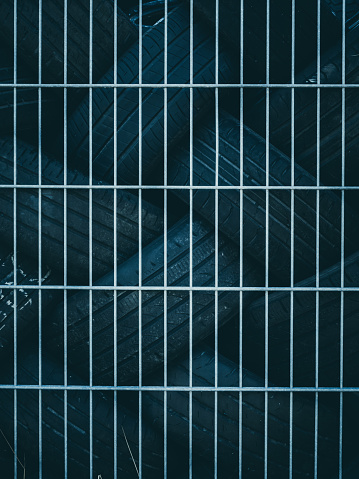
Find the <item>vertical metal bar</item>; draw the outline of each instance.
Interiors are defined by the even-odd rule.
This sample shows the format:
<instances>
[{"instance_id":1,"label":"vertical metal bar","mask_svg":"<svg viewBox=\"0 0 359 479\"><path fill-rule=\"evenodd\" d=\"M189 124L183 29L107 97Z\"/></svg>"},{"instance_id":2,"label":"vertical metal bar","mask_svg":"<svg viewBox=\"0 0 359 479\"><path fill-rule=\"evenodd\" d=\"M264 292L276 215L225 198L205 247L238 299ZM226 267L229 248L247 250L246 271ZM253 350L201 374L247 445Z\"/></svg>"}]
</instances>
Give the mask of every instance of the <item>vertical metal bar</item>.
<instances>
[{"instance_id":1,"label":"vertical metal bar","mask_svg":"<svg viewBox=\"0 0 359 479\"><path fill-rule=\"evenodd\" d=\"M16 289L17 283L17 191L16 187L17 181L17 170L16 166L17 162L17 89L15 85L13 92L13 102L14 106L13 117L13 149L14 153L13 158L13 180L15 186L13 190L13 256L14 278L14 358L14 386L17 386L17 287ZM14 470L14 479L17 479L17 457L18 453L17 434L17 390L14 388ZM14 0L14 21L13 25L14 31L14 53L13 51L14 86L17 82L17 0Z\"/></svg>"},{"instance_id":2,"label":"vertical metal bar","mask_svg":"<svg viewBox=\"0 0 359 479\"><path fill-rule=\"evenodd\" d=\"M266 193L265 232L265 286L268 287L269 283L269 192L268 188L269 184L269 108L270 90L267 86L266 91L266 172ZM269 84L270 80L270 0L267 0L266 7L266 83ZM264 428L265 432L264 457L264 479L267 479L268 467L268 392L265 390L265 417ZM265 387L268 387L268 315L268 290L265 293Z\"/></svg>"},{"instance_id":3,"label":"vertical metal bar","mask_svg":"<svg viewBox=\"0 0 359 479\"><path fill-rule=\"evenodd\" d=\"M165 185L164 192L164 287L167 288L168 279L167 278L167 270L168 266L167 261L167 231L168 227L167 222L168 215L167 208L167 188L168 180L167 176L168 158L168 92L167 88L164 88L164 187ZM164 84L167 84L168 56L168 0L165 0L164 5L164 58ZM165 289L164 292L164 386L166 389L168 384L167 377L167 368L168 356L167 352L168 348L167 339L167 290ZM164 479L167 479L167 398L167 392L165 388L164 393L164 473Z\"/></svg>"},{"instance_id":4,"label":"vertical metal bar","mask_svg":"<svg viewBox=\"0 0 359 479\"><path fill-rule=\"evenodd\" d=\"M92 254L93 250L92 235L93 219L92 202L93 192L92 188L89 188L89 287L90 285L89 294L89 383L90 387L89 396L90 417L89 452L90 479L93 479L93 392L92 388L93 384L93 326L92 322L93 318L92 310L93 298L93 290L91 289L93 285L93 269ZM91 86L89 89L89 186L92 186L93 182L93 171L92 167L93 157L93 150L92 146L93 138L92 113L93 109L93 90ZM93 78L93 0L90 0L89 31L89 82L92 86Z\"/></svg>"},{"instance_id":5,"label":"vertical metal bar","mask_svg":"<svg viewBox=\"0 0 359 479\"><path fill-rule=\"evenodd\" d=\"M41 286L42 270L42 204L41 200L42 166L42 133L41 124L42 120L41 116L42 112L41 108L42 98L41 85L38 89L38 182L39 186L38 193L38 278L39 286ZM38 335L38 350L39 372L39 386L42 386L42 313L41 309L42 291L39 287L38 294L39 300L38 315L39 313L38 324L39 328ZM39 42L38 65L38 81L40 86L42 82L42 0L39 0L38 20L39 24ZM42 391L39 389L39 420L38 424L39 430L39 479L42 479Z\"/></svg>"},{"instance_id":6,"label":"vertical metal bar","mask_svg":"<svg viewBox=\"0 0 359 479\"><path fill-rule=\"evenodd\" d=\"M193 183L193 89L191 86L190 91L190 185L191 189L189 191L189 243L189 288L190 286L189 295L189 387L193 388L193 290L192 292L193 284L193 189L192 191ZM191 389L189 392L189 479L192 479L193 473L193 457L192 453L193 437L193 395ZM190 84L193 85L193 0L190 0Z\"/></svg>"},{"instance_id":7,"label":"vertical metal bar","mask_svg":"<svg viewBox=\"0 0 359 479\"><path fill-rule=\"evenodd\" d=\"M139 0L139 193L139 255L139 334L139 413L139 477L142 479L142 393L141 389L142 385L142 289L141 291L142 283L142 87L141 87L143 79L142 78L143 69L142 60L142 42L143 38L142 23L142 0Z\"/></svg>"},{"instance_id":8,"label":"vertical metal bar","mask_svg":"<svg viewBox=\"0 0 359 479\"><path fill-rule=\"evenodd\" d=\"M343 188L341 192L341 272L340 285L341 289L340 296L340 388L343 388L344 374L344 301L344 286L345 288L344 275L344 258L345 246L344 242L345 224L345 210L344 206L345 192L345 142L346 120L345 116L346 110L346 97L345 88L342 88L342 116L341 123L342 127L341 136L341 185ZM346 14L346 0L343 0L342 27L342 84L344 85L346 81L346 28L345 24ZM339 479L342 479L342 465L343 443L343 392L340 392L339 430Z\"/></svg>"},{"instance_id":9,"label":"vertical metal bar","mask_svg":"<svg viewBox=\"0 0 359 479\"><path fill-rule=\"evenodd\" d=\"M321 21L320 16L320 0L318 0L317 5L317 86L317 120L316 124L317 128L317 149L316 153L317 179L317 186L320 186L320 25ZM318 388L319 384L319 292L317 289L316 294L316 344L315 348L316 352L315 363L315 387ZM317 479L318 465L318 412L319 402L318 391L315 392L315 433L314 456L314 478ZM319 189L316 192L316 274L316 287L319 288L319 210L319 202L320 198L319 193Z\"/></svg>"},{"instance_id":10,"label":"vertical metal bar","mask_svg":"<svg viewBox=\"0 0 359 479\"><path fill-rule=\"evenodd\" d=\"M117 89L115 85L114 92L114 161L114 191L113 189L114 197L114 293L114 347L114 387L116 388L118 384L117 363L117 342L118 338L117 323L117 292L115 288L117 287L117 187L117 130L118 126L117 93ZM118 42L117 33L117 13L118 5L117 0L114 0L114 77L113 81L116 86L118 79L117 40ZM117 479L117 439L118 435L117 420L117 392L115 388L114 393L114 479Z\"/></svg>"},{"instance_id":11,"label":"vertical metal bar","mask_svg":"<svg viewBox=\"0 0 359 479\"><path fill-rule=\"evenodd\" d=\"M291 90L291 185L293 188L295 179L294 175L295 161L295 125L294 121L295 109L295 90L293 87ZM291 243L290 254L290 287L294 288L294 217L295 199L294 190L291 188L291 224L290 239ZM294 294L292 289L290 295L290 387L293 388L293 373L294 365L293 361L294 333ZM290 392L289 429L289 478L291 479L293 474L293 392ZM291 69L291 83L294 84L295 80L295 0L292 0L292 23L291 28L292 32Z\"/></svg>"},{"instance_id":12,"label":"vertical metal bar","mask_svg":"<svg viewBox=\"0 0 359 479\"><path fill-rule=\"evenodd\" d=\"M63 320L64 333L64 386L68 386L68 378L67 363L68 359L67 342L67 270L67 190L65 187L67 184L67 90L66 86L67 82L67 59L68 55L67 34L67 28L68 6L67 0L64 0L64 164L63 168L64 174L64 187L63 191L64 199L64 243L63 247L64 261L64 277L63 275L64 287L63 293L64 295L64 322ZM68 475L68 424L68 393L66 389L64 391L64 477L67 479Z\"/></svg>"},{"instance_id":13,"label":"vertical metal bar","mask_svg":"<svg viewBox=\"0 0 359 479\"><path fill-rule=\"evenodd\" d=\"M243 112L244 90L242 86L240 89L240 185L241 187L239 192L240 198L240 221L239 256L240 270L239 285L241 289L243 286L243 188L243 171L244 163L243 140ZM239 296L239 387L243 388L243 354L242 350L243 346L243 291L240 289ZM240 83L243 84L244 78L244 47L243 43L244 39L244 0L241 0L240 9ZM239 477L242 477L243 445L243 432L242 428L243 422L243 394L241 390L239 393Z\"/></svg>"},{"instance_id":14,"label":"vertical metal bar","mask_svg":"<svg viewBox=\"0 0 359 479\"><path fill-rule=\"evenodd\" d=\"M215 156L215 230L215 314L215 388L218 388L218 288L218 276L219 272L218 257L218 225L219 221L218 202L219 152L219 91L217 86L215 89L215 131L216 135ZM214 478L217 479L218 471L218 391L215 389L214 397L215 401L214 410ZM215 82L218 86L219 76L219 0L216 0L216 14L215 37Z\"/></svg>"}]
</instances>

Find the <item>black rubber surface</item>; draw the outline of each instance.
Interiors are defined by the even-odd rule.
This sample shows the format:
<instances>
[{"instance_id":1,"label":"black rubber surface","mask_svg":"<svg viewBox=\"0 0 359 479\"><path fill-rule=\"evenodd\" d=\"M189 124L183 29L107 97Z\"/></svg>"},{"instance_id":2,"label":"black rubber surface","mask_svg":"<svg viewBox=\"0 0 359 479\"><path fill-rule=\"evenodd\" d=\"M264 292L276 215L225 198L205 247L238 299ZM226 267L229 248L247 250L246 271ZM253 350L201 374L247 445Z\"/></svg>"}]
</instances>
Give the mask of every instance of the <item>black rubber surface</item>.
<instances>
[{"instance_id":1,"label":"black rubber surface","mask_svg":"<svg viewBox=\"0 0 359 479\"><path fill-rule=\"evenodd\" d=\"M239 421L239 392L218 392L218 477L264 478L264 439L265 398L263 392L243 392L242 415L242 425ZM287 393L271 392L268 399L268 477L287 478L289 473L289 436L290 422L289 417L290 399ZM313 477L314 468L315 412L313 397L296 394L293 397L293 478ZM213 457L213 452L215 437L215 404L213 391L193 392L193 450L204 457ZM335 412L321 404L319 408L318 427L318 477L328 477L334 469L338 469L338 417ZM167 417L168 437L183 445L188 445L189 435L189 405L188 392L170 391L167 394ZM193 387L213 387L215 383L215 356L213 350L199 347L193 351ZM164 411L163 392L145 392L143 396L144 414L158 430L163 431ZM218 385L225 387L238 386L239 372L237 365L219 355L218 362ZM168 368L168 386L188 385L190 373L188 367L188 359L182 360ZM243 387L263 387L263 380L243 369ZM242 432L242 470L238 471L239 428ZM157 384L155 376L152 384Z\"/></svg>"},{"instance_id":2,"label":"black rubber surface","mask_svg":"<svg viewBox=\"0 0 359 479\"><path fill-rule=\"evenodd\" d=\"M165 9L165 0L146 0L142 2L142 25L143 31L145 31L164 19ZM138 28L140 23L139 6L138 1L127 12L131 21ZM169 12L171 10L180 4L180 0L170 0L167 2L168 10Z\"/></svg>"},{"instance_id":3,"label":"black rubber surface","mask_svg":"<svg viewBox=\"0 0 359 479\"><path fill-rule=\"evenodd\" d=\"M64 84L64 0L48 0L42 4L41 83ZM35 0L18 0L17 5L17 36L16 51L17 83L39 83L39 2ZM89 75L90 3L86 0L68 2L67 15L67 83L89 83ZM112 0L93 0L93 40L92 63L93 81L97 81L113 63L114 55L114 8ZM41 141L48 151L57 152L58 148L54 148L55 140L60 134L63 138L64 112L64 89L60 86L56 88L41 88ZM39 117L37 101L39 91L30 87L18 87L17 92L17 109L18 135L33 145L37 143ZM14 0L5 0L0 3L0 38L2 44L12 59L14 46ZM138 31L125 14L118 8L118 55L126 50L138 37ZM2 88L0 97L8 96L9 100L2 103L0 111L7 114L5 121L0 128L12 133L12 117L13 95ZM66 116L70 114L86 93L86 89L67 89ZM10 71L11 84L13 82L13 71ZM8 77L0 80L8 82Z\"/></svg>"},{"instance_id":4,"label":"black rubber surface","mask_svg":"<svg viewBox=\"0 0 359 479\"><path fill-rule=\"evenodd\" d=\"M359 10L359 4L358 0L346 0L345 2L346 22L351 20L358 14ZM325 0L326 3L335 15L341 19L343 12L343 0Z\"/></svg>"},{"instance_id":5,"label":"black rubber surface","mask_svg":"<svg viewBox=\"0 0 359 479\"><path fill-rule=\"evenodd\" d=\"M340 386L340 345L341 297L340 292L322 291L318 295L319 381L321 386ZM316 316L316 294L313 290L293 293L294 355L294 380L298 386L313 385L315 380ZM270 373L273 381L287 384L289 375L290 341L290 292L270 292L268 302ZM344 384L348 386L356 386L358 382L358 374L357 363L359 355L358 337L359 331L358 323L359 301L358 292L345 292L343 296L343 350ZM245 313L245 320L248 327L245 337L248 349L257 352L251 356L257 369L263 369L263 333L265 326L265 300L261 298L252 303ZM355 253L344 261L344 287L357 288L359 281L359 253ZM319 277L319 287L337 287L342 265L339 263L325 271ZM317 278L313 277L295 285L299 287L315 287Z\"/></svg>"},{"instance_id":6,"label":"black rubber surface","mask_svg":"<svg viewBox=\"0 0 359 479\"><path fill-rule=\"evenodd\" d=\"M39 283L39 273L38 266L35 261L31 261L22 254L18 252L16 259L16 279L14 273L14 258L13 249L1 243L0 248L0 355L11 367L11 355L13 351L15 322L14 312L16 307L16 335L19 342L25 339L30 331L35 329L38 323L39 309L39 292L36 288L32 289L26 289L26 286L37 286ZM41 298L42 311L45 312L50 303L56 298L61 298L61 291L56 292L52 290L42 291ZM46 266L42 269L41 285L47 285L56 282L56 278L50 268ZM15 279L17 285L20 286L17 290L15 299L14 289L10 286L15 284Z\"/></svg>"},{"instance_id":7,"label":"black rubber surface","mask_svg":"<svg viewBox=\"0 0 359 479\"><path fill-rule=\"evenodd\" d=\"M139 184L139 94L137 88L117 88L117 170L118 184ZM152 181L162 184L163 178L159 164L164 152L164 94L161 88L144 88L142 92L141 108L142 128L141 142L142 162L142 179ZM97 88L93 90L92 131L92 149L93 175L99 178L113 183L114 153L114 93L112 88ZM188 84L190 80L190 60L189 56L190 36L189 13L179 7L168 15L168 84ZM143 37L142 72L142 83L159 84L164 83L164 23L160 22ZM89 160L89 100L86 98L69 120L68 129L68 147L72 162L80 169L87 169ZM190 92L188 88L168 88L167 140L169 148L189 131L190 120ZM215 47L213 42L199 24L195 23L194 28L193 79L194 83L215 83ZM139 84L139 45L135 44L118 60L117 83ZM193 91L193 107L194 121L214 104L214 89L196 87ZM234 63L225 52L219 51L219 83L227 82L231 76L231 71L235 70ZM114 73L112 68L99 82L105 84L113 82ZM147 176L152 175L151 180Z\"/></svg>"},{"instance_id":8,"label":"black rubber surface","mask_svg":"<svg viewBox=\"0 0 359 479\"><path fill-rule=\"evenodd\" d=\"M21 136L37 128L38 122L38 89L31 87L23 87L17 89L16 98L16 120L17 134ZM11 87L7 88L3 87L0 90L0 134L13 134L14 122L14 89ZM2 46L0 49L0 84L14 84L14 79L13 56L7 47ZM59 103L49 90L43 91L42 108L46 111L51 110L52 114L59 108ZM36 76L24 70L21 75L17 75L17 83L36 83Z\"/></svg>"},{"instance_id":9,"label":"black rubber surface","mask_svg":"<svg viewBox=\"0 0 359 479\"><path fill-rule=\"evenodd\" d=\"M69 391L67 398L68 477L89 477L90 452L90 401L88 391ZM64 477L64 393L60 391L42 391L42 421L43 477L53 477L53 471L57 472L60 477ZM114 415L113 396L100 392L93 392L93 469L94 477L113 477L113 461ZM22 390L17 392L17 433L18 457L22 462L25 456L26 467L26 476L38 473L39 413L39 405L38 390ZM117 443L118 477L134 478L138 477L124 437L123 430L138 466L138 417L127 410L118 401L117 408L117 424L118 432ZM157 433L143 421L142 428L142 465L144 477L160 478L163 474L163 442L161 434ZM1 390L0 395L0 428L10 444L13 444L13 431L14 403L12 390ZM18 371L19 379L22 384L38 384L38 355L25 353L21 355ZM63 384L63 376L61 368L55 363L48 359L42 361L42 384ZM11 384L14 378L1 368L1 384ZM1 450L6 455L7 447L1 435ZM18 477L23 477L23 470L18 465ZM9 462L12 463L12 451L8 449ZM76 377L76 384L81 385L81 381ZM14 477L10 472L8 476L1 477Z\"/></svg>"},{"instance_id":10,"label":"black rubber surface","mask_svg":"<svg viewBox=\"0 0 359 479\"><path fill-rule=\"evenodd\" d=\"M340 88L322 88L320 94L320 181L325 184L332 185L341 185L342 175L342 92ZM316 176L317 166L317 90L312 88L297 88L294 94L294 121L295 133L294 150L296 163L306 169L312 174ZM344 102L345 110L345 185L358 185L359 169L357 163L357 158L359 153L358 128L359 115L357 107L359 94L356 88L346 88ZM270 95L269 118L270 141L287 155L291 153L291 89L277 89ZM339 41L336 46L321 58L320 84L342 84L342 45ZM346 33L345 84L359 83L359 28ZM245 122L263 136L266 128L265 102L264 100L253 107ZM317 83L317 66L314 62L296 78L297 83ZM356 195L353 205L357 203L358 198Z\"/></svg>"},{"instance_id":11,"label":"black rubber surface","mask_svg":"<svg viewBox=\"0 0 359 479\"><path fill-rule=\"evenodd\" d=\"M359 460L355 459L350 465L343 470L342 475L343 479L355 479L358 477L359 465ZM340 476L337 474L333 474L331 479L339 479Z\"/></svg>"},{"instance_id":12,"label":"black rubber surface","mask_svg":"<svg viewBox=\"0 0 359 479\"><path fill-rule=\"evenodd\" d=\"M41 184L50 186L41 190L41 227L42 259L54 269L63 272L64 256L64 196L63 189L52 189L51 185L62 185L64 180L63 165L42 155L41 164ZM68 282L89 282L89 231L90 219L88 190L67 189L67 248ZM110 189L93 190L92 209L92 251L93 279L98 278L113 268L114 260L114 194ZM18 189L16 194L17 208L17 238L18 246L37 259L38 253L38 219L39 197L37 188L31 189ZM138 199L131 194L117 189L117 258L119 263L138 251ZM37 185L39 180L38 171L38 152L26 144L18 142L16 155L17 167L17 183L24 185ZM163 212L144 201L142 205L142 241L144 245L148 243L163 232ZM13 245L13 205L14 197L13 188L0 190L0 225L3 240ZM0 140L0 183L13 185L14 162L13 140ZM76 171L67 170L67 185L89 185L89 178Z\"/></svg>"},{"instance_id":13,"label":"black rubber surface","mask_svg":"<svg viewBox=\"0 0 359 479\"><path fill-rule=\"evenodd\" d=\"M89 59L90 5L87 0L78 0L68 3L67 18L67 82L72 83L89 83ZM42 83L63 83L64 79L64 4L62 0L47 0L42 6ZM114 8L112 0L93 0L93 80L97 81L113 62L114 54L114 46L113 24ZM34 72L38 73L39 29L39 9L37 0L19 0L17 12L17 49L20 65L26 63ZM122 53L133 42L138 38L138 33L125 14L119 8L117 13L118 31L118 54ZM2 0L0 7L0 14L1 24L0 35L4 42L13 48L14 2L10 0Z\"/></svg>"},{"instance_id":14,"label":"black rubber surface","mask_svg":"<svg viewBox=\"0 0 359 479\"><path fill-rule=\"evenodd\" d=\"M244 83L266 83L266 30L267 0L244 0L243 29ZM277 0L270 3L269 59L270 59L269 77L271 83L281 83L290 81L291 69L292 35L292 3L285 0ZM317 41L317 1L315 5L311 0L296 0L295 5L295 70L299 72L306 65L315 58ZM241 10L241 1L221 0L219 4L219 31L221 38L234 48L236 52L240 52ZM321 46L323 51L340 38L340 26L324 2L321 2ZM212 28L212 35L215 35L216 0L196 0L193 4L195 8Z\"/></svg>"},{"instance_id":15,"label":"black rubber surface","mask_svg":"<svg viewBox=\"0 0 359 479\"><path fill-rule=\"evenodd\" d=\"M139 369L139 293L129 290L117 293L117 378L120 383L136 383ZM95 383L113 384L114 306L114 292L109 289L104 291L94 291L92 299L93 353L93 377ZM164 291L142 291L142 371L144 375L163 365L164 345ZM78 292L68 300L67 310L69 365L84 377L88 375L89 341L89 292ZM168 362L172 360L182 352L188 349L189 339L189 291L179 289L167 293ZM193 286L211 287L215 286L215 251L214 234L209 225L196 218L193 223ZM167 282L168 286L189 287L189 220L187 216L168 231L167 252L168 269ZM215 314L215 295L213 291L193 291L193 338L194 344L214 332ZM163 248L163 236L144 248L142 255L142 286L164 287ZM218 285L224 287L239 285L238 251L220 235L218 251L219 267ZM63 304L51 314L51 327L47 331L47 346L63 355L62 333L63 323ZM239 293L221 290L218 294L218 322L223 325L236 311L238 307ZM137 255L118 267L117 284L123 286L135 286L139 284L138 271L139 259ZM252 286L260 284L260 277L257 266L248 259L244 262L244 284ZM107 275L97 282L97 286L114 284L113 273ZM250 294L244 294L244 302L248 301Z\"/></svg>"},{"instance_id":16,"label":"black rubber surface","mask_svg":"<svg viewBox=\"0 0 359 479\"><path fill-rule=\"evenodd\" d=\"M289 188L284 190L270 190L269 195L269 272L272 282L282 285L288 285L290 281L291 217L291 195ZM302 279L315 273L316 243L316 191L296 190L294 206L294 263L296 279ZM266 195L264 190L248 190L243 192L243 246L245 251L261 263L263 269L265 264L266 238ZM320 217L319 221L320 243L320 267L328 266L340 258L341 224L341 202L337 195L328 191L320 191ZM221 111L219 123L219 186L240 186L240 125L239 121ZM216 156L216 135L215 124L212 120L204 124L194 132L193 157L193 186L215 186ZM243 186L266 186L266 141L245 126L243 132ZM219 195L219 229L238 244L240 237L240 193L235 190L220 190ZM171 154L169 166L168 180L171 185L190 185L190 163L189 144L182 144ZM289 187L291 183L291 161L277 149L269 147L269 185ZM215 220L215 190L200 189L193 192L193 206L196 211L214 224ZM346 226L346 253L355 250L356 217L347 206L345 214ZM315 179L304 170L297 166L294 172L294 185L299 186L316 186ZM173 193L188 202L188 194L183 190L177 189Z\"/></svg>"}]
</instances>

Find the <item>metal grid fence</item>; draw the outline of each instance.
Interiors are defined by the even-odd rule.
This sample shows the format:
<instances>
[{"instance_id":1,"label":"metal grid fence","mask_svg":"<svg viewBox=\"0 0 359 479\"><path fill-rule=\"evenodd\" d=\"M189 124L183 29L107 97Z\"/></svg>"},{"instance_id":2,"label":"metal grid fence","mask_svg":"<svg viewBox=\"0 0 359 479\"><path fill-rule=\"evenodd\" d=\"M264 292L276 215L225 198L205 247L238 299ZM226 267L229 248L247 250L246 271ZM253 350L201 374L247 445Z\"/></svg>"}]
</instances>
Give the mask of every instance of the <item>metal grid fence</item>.
<instances>
[{"instance_id":1,"label":"metal grid fence","mask_svg":"<svg viewBox=\"0 0 359 479\"><path fill-rule=\"evenodd\" d=\"M163 392L164 422L163 433L164 444L163 475L168 478L167 445L171 438L167 428L167 394L172 391L188 392L188 477L193 478L193 395L197 392L212 392L214 397L214 449L208 460L212 463L211 474L217 478L218 451L218 395L228 391L238 393L238 471L242 478L243 416L243 399L246 393L264 394L264 452L263 477L268 477L268 412L271 393L282 392L289 394L288 476L293 478L293 404L297 393L314 393L314 441L312 445L314 457L312 477L318 478L319 396L325 393L339 393L338 470L332 473L342 478L343 436L343 393L359 392L356 385L344 385L344 293L358 291L358 287L345 287L345 255L344 234L345 192L359 187L345 185L346 119L346 90L357 88L359 84L346 84L345 50L346 46L346 1L343 0L341 82L335 84L321 83L321 1L311 7L317 10L317 47L316 51L317 79L312 83L297 83L295 75L296 19L296 0L291 1L291 77L288 83L270 83L270 45L271 1L266 1L266 66L264 83L244 83L244 25L245 11L244 0L240 0L240 19L239 83L223 83L219 81L219 55L220 41L219 22L220 0L216 0L215 37L215 82L211 83L194 83L193 32L194 0L189 1L190 20L189 83L168 83L167 49L168 45L168 1L164 1L164 62L163 83L143 83L143 50L142 0L139 1L138 83L118 83L117 74L119 58L117 48L118 16L113 14L114 78L112 83L97 83L93 81L93 22L95 17L93 0L89 0L89 60L88 83L69 83L67 66L68 48L68 0L64 0L64 83L42 83L42 48L43 0L38 1L38 81L32 84L18 82L17 24L18 0L14 0L13 81L0 86L13 89L13 184L2 184L0 188L13 190L13 250L14 284L2 284L1 289L13 291L14 334L13 381L0 385L0 389L13 391L13 428L14 477L19 477L18 420L18 395L24 390L38 391L38 453L39 477L47 477L43 473L43 395L49 390L63 392L64 416L64 477L71 477L68 473L68 395L73 391L89 391L89 477L97 477L93 464L94 451L93 402L96 391L107 391L113 394L113 444L114 452L113 477L118 477L117 449L119 440L123 440L117 421L118 395L125 391L135 391L138 395L138 455L136 461L139 477L144 477L142 467L143 394L149 391ZM92 304L95 291L113 291L114 299L120 291L135 291L138 295L138 384L119 384L115 367L112 385L98 385L93 382L93 329ZM241 226L238 246L239 258L239 286L221 286L219 282L219 196L225 189L239 192L240 225L243 225L243 203L246 190L259 190L265 193L265 269L264 284L257 286L244 285L243 230ZM43 141L42 130L42 102L45 89L62 89L64 124L63 184L52 184L50 188L63 190L63 284L43 284L42 203L43 190L49 190L49 185L43 183L42 172ZM224 291L237 292L239 296L238 347L241 352L246 339L244 330L243 293L248 292L261 292L265 300L264 337L264 386L243 386L243 356L239 354L238 385L221 386L218 379L219 344L220 326L218 321L219 293ZM316 185L295 185L295 91L299 88L316 90L317 119ZM193 180L193 145L194 141L193 92L200 89L214 89L215 147L215 180L212 186L197 186ZM143 182L142 154L142 107L144 91L150 88L163 90L164 126L164 170L163 185L149 185ZM168 183L167 166L171 160L168 144L168 91L172 89L189 89L190 107L189 185L176 185ZM266 109L265 128L266 153L265 160L265 185L247 185L243 176L245 157L243 150L244 98L247 89L264 91ZM168 194L177 189L189 192L189 286L168 285L167 271L168 219ZM290 89L291 113L291 185L272 185L270 178L270 95L274 88ZM67 183L68 157L67 135L68 93L76 89L85 89L88 95L89 107L89 153L88 162L89 184L82 185ZM315 293L315 335L316 339L315 382L313 386L294 386L294 294L306 291ZM68 195L71 190L88 191L89 211L89 268L88 285L68 283L67 227ZM138 90L138 185L119 184L117 171L117 144L118 118L117 91L118 87ZM194 192L208 188L214 191L214 251L214 286L198 286L193 281L193 252ZM214 358L214 385L196 386L193 381L193 294L199 290L214 293ZM188 291L189 323L188 353L189 381L187 386L168 385L167 330L168 295L176 291ZM113 185L99 184L93 180L92 124L93 112L93 94L96 89L112 89L114 106ZM320 107L322 89L340 89L342 98L341 121L341 176L336 186L321 185ZM38 102L37 154L38 158L38 185L17 182L17 99L19 90L30 87L37 88ZM133 191L138 194L138 285L118 285L117 231L117 195L119 190ZM289 191L291 209L290 232L290 286L272 286L269 279L270 203L271 191ZM315 286L295 285L295 193L302 190L314 191L316 197ZM338 191L341 208L340 285L323 287L320 283L320 193L324 190ZM88 291L89 311L89 369L88 384L72 384L68 375L67 322L69 296L72 291ZM143 284L142 269L143 233L142 229L143 193L155 190L163 191L163 286ZM18 281L17 235L18 219L17 197L21 189L38 191L38 283L25 285ZM338 386L321 386L319 374L320 296L321 292L340 293L340 336L340 377ZM143 294L148 291L163 291L163 385L147 385L142 373ZM97 285L93 278L93 195L96 190L113 191L113 285ZM273 386L270 381L269 320L269 296L270 292L287 292L290 296L289 385ZM34 290L38 292L38 384L23 384L18 377L19 354L17 319L17 299L19 290ZM60 290L63 295L63 365L64 371L63 384L45 384L42 377L44 316L41 298L48 291ZM240 153L239 160L240 182L234 185L223 185L220 181L220 89L233 89L239 91ZM113 304L113 364L118 364L117 300ZM114 0L114 13L120 5Z\"/></svg>"}]
</instances>

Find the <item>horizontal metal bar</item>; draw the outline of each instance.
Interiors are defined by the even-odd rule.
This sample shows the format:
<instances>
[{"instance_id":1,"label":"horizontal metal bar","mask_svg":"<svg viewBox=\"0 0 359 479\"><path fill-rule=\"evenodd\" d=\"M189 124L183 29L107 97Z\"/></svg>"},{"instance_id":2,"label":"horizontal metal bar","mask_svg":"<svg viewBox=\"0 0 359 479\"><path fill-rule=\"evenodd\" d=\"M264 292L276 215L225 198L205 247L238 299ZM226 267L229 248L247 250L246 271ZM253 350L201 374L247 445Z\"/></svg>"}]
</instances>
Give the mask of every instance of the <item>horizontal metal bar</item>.
<instances>
[{"instance_id":1,"label":"horizontal metal bar","mask_svg":"<svg viewBox=\"0 0 359 479\"><path fill-rule=\"evenodd\" d=\"M221 292L238 292L242 291L255 292L314 292L359 292L359 287L298 287L272 287L260 286L252 287L248 286L238 287L237 286L229 287L178 286L124 286L126 285L117 286L103 285L99 286L93 285L91 286L81 285L19 285L0 284L0 289L21 290L69 290L100 291L158 291L162 292L167 291L176 291Z\"/></svg>"},{"instance_id":2,"label":"horizontal metal bar","mask_svg":"<svg viewBox=\"0 0 359 479\"><path fill-rule=\"evenodd\" d=\"M92 190L96 189L113 190L196 190L264 190L287 190L285 191L298 190L300 191L305 190L319 191L317 190L342 191L359 190L359 185L355 186L328 186L324 185L314 186L302 186L304 185L296 186L282 186L271 186L259 185L255 186L225 185L221 186L209 185L208 186L172 185L163 186L159 185L112 185L108 184L104 185L57 185L47 184L37 185L18 185L0 184L0 189L32 189L37 190L41 189L80 190Z\"/></svg>"},{"instance_id":3,"label":"horizontal metal bar","mask_svg":"<svg viewBox=\"0 0 359 479\"><path fill-rule=\"evenodd\" d=\"M139 84L129 83L131 84L123 83L104 83L73 84L55 83L0 83L0 88L70 88L74 88L76 89L83 88L87 89L92 88L133 88L137 89L150 88L175 88L180 89L203 88L211 89L222 88L257 88L261 89L268 88L312 88L317 89L336 88L340 89L347 88L358 88L359 84L355 83L351 84L343 83L324 84L310 83L291 84L291 83L284 84L280 83L236 83L222 84L210 83L206 84L200 83L187 83L183 84L177 83L143 83Z\"/></svg>"},{"instance_id":4,"label":"horizontal metal bar","mask_svg":"<svg viewBox=\"0 0 359 479\"><path fill-rule=\"evenodd\" d=\"M192 387L186 386L133 386L125 385L121 386L73 385L42 385L0 384L0 390L39 390L68 391L70 390L79 391L163 391L194 392L288 392L306 392L310 393L317 392L333 392L348 393L359 392L359 387L277 387L273 386L265 387L258 387L216 386L203 386L199 387L193 386Z\"/></svg>"}]
</instances>

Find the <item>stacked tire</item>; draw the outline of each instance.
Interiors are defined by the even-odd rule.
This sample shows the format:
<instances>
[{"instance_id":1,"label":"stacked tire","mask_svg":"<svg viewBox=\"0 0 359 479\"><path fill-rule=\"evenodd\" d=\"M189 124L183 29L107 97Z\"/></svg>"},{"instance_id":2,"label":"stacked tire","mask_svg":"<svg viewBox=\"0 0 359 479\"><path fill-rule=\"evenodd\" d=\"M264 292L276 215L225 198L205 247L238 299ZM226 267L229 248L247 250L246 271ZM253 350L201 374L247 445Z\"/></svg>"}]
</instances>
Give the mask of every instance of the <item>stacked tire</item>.
<instances>
[{"instance_id":1,"label":"stacked tire","mask_svg":"<svg viewBox=\"0 0 359 479\"><path fill-rule=\"evenodd\" d=\"M336 2L319 2L321 33L321 69L316 68L318 12L307 0L295 1L295 69L292 62L292 9L280 1L271 11L270 49L263 31L268 19L265 1L244 0L242 9L234 1L204 2L168 1L164 20L165 2L118 2L117 12L111 0L80 1L67 5L58 0L46 1L41 9L35 0L5 1L0 5L2 47L0 169L1 290L0 353L5 365L0 374L0 459L4 477L105 477L185 478L193 469L193 477L250 478L273 477L340 477L343 465L354 471L356 393L340 393L342 386L355 388L358 368L358 263L355 153L358 149L356 87L345 94L329 84L357 83L358 35L354 20L358 11L356 2L347 2L346 69L341 71L341 14ZM306 85L317 81L328 86L323 92ZM293 76L302 89L283 87ZM259 87L268 81L278 84L274 92ZM251 94L237 86L244 80L252 85ZM354 192L344 192L347 176Z\"/></svg>"}]
</instances>

